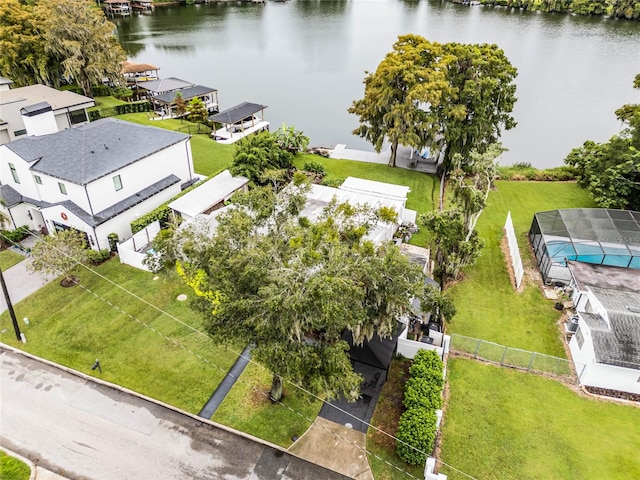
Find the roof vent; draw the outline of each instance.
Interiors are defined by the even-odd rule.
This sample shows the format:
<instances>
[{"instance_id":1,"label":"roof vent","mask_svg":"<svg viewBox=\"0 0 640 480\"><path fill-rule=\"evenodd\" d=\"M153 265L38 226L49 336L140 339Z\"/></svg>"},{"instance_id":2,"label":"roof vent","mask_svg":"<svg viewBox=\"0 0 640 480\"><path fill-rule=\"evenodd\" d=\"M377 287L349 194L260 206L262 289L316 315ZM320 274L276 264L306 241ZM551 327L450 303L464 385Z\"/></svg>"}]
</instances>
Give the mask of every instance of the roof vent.
<instances>
[{"instance_id":1,"label":"roof vent","mask_svg":"<svg viewBox=\"0 0 640 480\"><path fill-rule=\"evenodd\" d=\"M631 306L628 306L627 309L631 312L635 313L639 313L640 315L640 308Z\"/></svg>"},{"instance_id":2,"label":"roof vent","mask_svg":"<svg viewBox=\"0 0 640 480\"><path fill-rule=\"evenodd\" d=\"M91 150L90 153L92 153L92 154L96 152L93 150Z\"/></svg>"}]
</instances>

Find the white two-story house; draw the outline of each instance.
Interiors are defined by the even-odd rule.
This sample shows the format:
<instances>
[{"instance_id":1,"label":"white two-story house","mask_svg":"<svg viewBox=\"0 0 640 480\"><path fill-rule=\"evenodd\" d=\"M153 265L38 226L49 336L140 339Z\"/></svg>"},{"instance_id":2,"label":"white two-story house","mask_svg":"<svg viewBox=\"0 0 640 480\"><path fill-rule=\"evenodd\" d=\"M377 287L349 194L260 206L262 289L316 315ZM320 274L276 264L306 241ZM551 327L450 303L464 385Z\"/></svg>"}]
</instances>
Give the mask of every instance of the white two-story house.
<instances>
[{"instance_id":1,"label":"white two-story house","mask_svg":"<svg viewBox=\"0 0 640 480\"><path fill-rule=\"evenodd\" d=\"M46 135L22 138L0 147L0 193L14 228L25 225L34 230L45 230L52 233L72 227L86 233L88 242L93 249L109 249L108 235L115 233L121 241L132 236L130 225L132 221L170 199L198 179L194 174L189 135L153 127L143 126L111 118L107 118L78 127Z\"/></svg>"},{"instance_id":2,"label":"white two-story house","mask_svg":"<svg viewBox=\"0 0 640 480\"><path fill-rule=\"evenodd\" d=\"M68 91L62 91L43 85L33 85L16 88L8 88L12 81L0 76L0 145L13 141L23 136L48 134L84 124L89 122L87 108L94 106L95 102L91 98ZM47 111L53 112L51 120L41 114Z\"/></svg>"}]
</instances>

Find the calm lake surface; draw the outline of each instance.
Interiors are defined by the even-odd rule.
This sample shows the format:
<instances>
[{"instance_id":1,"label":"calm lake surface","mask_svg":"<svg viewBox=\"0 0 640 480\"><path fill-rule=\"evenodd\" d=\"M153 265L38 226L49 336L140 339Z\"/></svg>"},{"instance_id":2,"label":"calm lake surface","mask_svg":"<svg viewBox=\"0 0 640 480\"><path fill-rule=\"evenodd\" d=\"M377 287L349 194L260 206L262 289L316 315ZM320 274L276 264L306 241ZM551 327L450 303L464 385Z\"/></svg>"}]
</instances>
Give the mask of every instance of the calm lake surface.
<instances>
[{"instance_id":1,"label":"calm lake surface","mask_svg":"<svg viewBox=\"0 0 640 480\"><path fill-rule=\"evenodd\" d=\"M131 60L158 65L163 78L173 76L218 89L221 110L245 101L268 105L265 115L273 130L285 123L305 132L310 137L312 146L332 146L341 142L352 148L373 150L372 146L350 132L357 126L357 117L346 112L352 101L363 96L364 71L374 71L400 34L415 33L437 42L496 43L502 48L519 73L516 80L518 101L514 111L517 127L503 134L502 141L509 150L501 159L501 163L529 162L540 168L559 166L569 151L587 140L605 141L622 127L613 114L623 103L640 103L640 93L632 88L633 78L640 70L640 22L518 11L501 8L456 5L445 1L408 0L291 0L284 3L268 1L265 5L231 2L157 8L154 14L115 20L120 40Z\"/></svg>"}]
</instances>

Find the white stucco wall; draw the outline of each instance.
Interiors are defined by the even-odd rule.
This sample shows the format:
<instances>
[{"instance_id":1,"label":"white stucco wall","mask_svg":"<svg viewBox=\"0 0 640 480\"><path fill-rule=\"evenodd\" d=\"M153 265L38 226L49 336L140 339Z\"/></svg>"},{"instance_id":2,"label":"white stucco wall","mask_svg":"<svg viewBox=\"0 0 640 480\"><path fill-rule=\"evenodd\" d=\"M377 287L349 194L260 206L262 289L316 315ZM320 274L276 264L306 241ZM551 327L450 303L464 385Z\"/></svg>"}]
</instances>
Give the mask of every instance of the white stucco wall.
<instances>
[{"instance_id":1,"label":"white stucco wall","mask_svg":"<svg viewBox=\"0 0 640 480\"><path fill-rule=\"evenodd\" d=\"M37 189L31 172L28 167L30 165L6 147L5 144L0 147L0 181L2 184L9 185L19 192L21 195L36 199L39 199L39 194ZM15 182L10 170L9 164L13 164L19 177L19 183Z\"/></svg>"},{"instance_id":2,"label":"white stucco wall","mask_svg":"<svg viewBox=\"0 0 640 480\"><path fill-rule=\"evenodd\" d=\"M54 115L53 111L48 111L34 116L29 116L23 115L23 122L27 131L27 135L32 136L37 136L55 133L59 130Z\"/></svg>"},{"instance_id":3,"label":"white stucco wall","mask_svg":"<svg viewBox=\"0 0 640 480\"><path fill-rule=\"evenodd\" d=\"M177 175L183 183L193 177L193 169L190 156L185 146L186 140L150 156L124 168L96 180L88 184L87 188L94 213L97 213L135 194L144 188L172 174ZM115 191L113 177L120 175L122 186L121 190Z\"/></svg>"}]
</instances>

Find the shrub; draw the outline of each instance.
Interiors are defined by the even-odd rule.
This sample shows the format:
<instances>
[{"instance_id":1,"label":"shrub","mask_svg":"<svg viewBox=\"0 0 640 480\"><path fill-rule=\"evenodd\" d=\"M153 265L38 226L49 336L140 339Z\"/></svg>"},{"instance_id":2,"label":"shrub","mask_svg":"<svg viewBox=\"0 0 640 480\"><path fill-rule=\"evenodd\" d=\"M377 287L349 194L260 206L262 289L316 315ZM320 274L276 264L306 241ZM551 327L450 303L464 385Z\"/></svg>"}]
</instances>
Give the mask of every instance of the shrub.
<instances>
[{"instance_id":1,"label":"shrub","mask_svg":"<svg viewBox=\"0 0 640 480\"><path fill-rule=\"evenodd\" d=\"M326 179L321 182L321 185L337 188L344 182L344 179Z\"/></svg>"},{"instance_id":2,"label":"shrub","mask_svg":"<svg viewBox=\"0 0 640 480\"><path fill-rule=\"evenodd\" d=\"M99 265L109 259L111 255L111 251L108 249L103 249L98 251L94 250L87 250L87 258L89 262L93 265Z\"/></svg>"},{"instance_id":3,"label":"shrub","mask_svg":"<svg viewBox=\"0 0 640 480\"><path fill-rule=\"evenodd\" d=\"M442 394L443 387L439 384L430 382L428 379L420 377L412 377L407 382L405 386L404 397L403 403L406 409L411 409L420 407L429 410L437 410L441 408L443 403Z\"/></svg>"},{"instance_id":4,"label":"shrub","mask_svg":"<svg viewBox=\"0 0 640 480\"><path fill-rule=\"evenodd\" d=\"M19 242L26 238L29 233L29 227L25 225L13 230L4 230L0 231L3 241L6 241L12 244L18 243Z\"/></svg>"},{"instance_id":5,"label":"shrub","mask_svg":"<svg viewBox=\"0 0 640 480\"><path fill-rule=\"evenodd\" d=\"M436 426L437 418L435 412L422 408L414 408L404 412L400 418L396 436L398 440L396 451L399 456L407 463L413 465L424 465L427 457L432 451L434 446L436 435Z\"/></svg>"},{"instance_id":6,"label":"shrub","mask_svg":"<svg viewBox=\"0 0 640 480\"><path fill-rule=\"evenodd\" d=\"M137 102L129 103L121 105L115 105L115 111L116 115L145 112L150 111L152 107L151 103L147 101Z\"/></svg>"},{"instance_id":7,"label":"shrub","mask_svg":"<svg viewBox=\"0 0 640 480\"><path fill-rule=\"evenodd\" d=\"M314 173L320 175L324 177L326 174L326 170L324 165L320 162L316 160L310 160L305 162L303 166L303 170Z\"/></svg>"}]
</instances>

